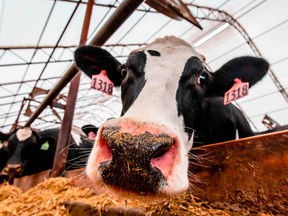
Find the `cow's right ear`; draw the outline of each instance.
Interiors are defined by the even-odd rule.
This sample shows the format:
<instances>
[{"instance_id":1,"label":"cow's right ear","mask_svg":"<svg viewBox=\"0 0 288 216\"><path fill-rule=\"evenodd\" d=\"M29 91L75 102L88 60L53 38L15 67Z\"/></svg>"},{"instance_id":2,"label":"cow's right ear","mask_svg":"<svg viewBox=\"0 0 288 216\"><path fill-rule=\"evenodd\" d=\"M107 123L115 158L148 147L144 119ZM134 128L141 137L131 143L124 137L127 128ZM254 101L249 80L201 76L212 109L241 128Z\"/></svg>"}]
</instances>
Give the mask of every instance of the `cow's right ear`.
<instances>
[{"instance_id":1,"label":"cow's right ear","mask_svg":"<svg viewBox=\"0 0 288 216\"><path fill-rule=\"evenodd\" d=\"M102 70L106 70L109 78L114 84L116 86L120 86L122 79L120 68L120 64L110 53L103 49L99 47L93 46L82 46L77 49L74 54L75 59L77 67L81 70L88 76L91 78L93 74L94 75L99 74Z\"/></svg>"},{"instance_id":2,"label":"cow's right ear","mask_svg":"<svg viewBox=\"0 0 288 216\"><path fill-rule=\"evenodd\" d=\"M265 59L261 58L254 57L248 56L241 57L235 58L229 61L225 64L213 74L213 80L212 85L209 90L212 94L220 96L224 96L225 92L229 90L234 84L234 79L236 78L241 79L242 82L249 82L249 86L251 87L263 78L267 74L269 67L269 63Z\"/></svg>"}]
</instances>

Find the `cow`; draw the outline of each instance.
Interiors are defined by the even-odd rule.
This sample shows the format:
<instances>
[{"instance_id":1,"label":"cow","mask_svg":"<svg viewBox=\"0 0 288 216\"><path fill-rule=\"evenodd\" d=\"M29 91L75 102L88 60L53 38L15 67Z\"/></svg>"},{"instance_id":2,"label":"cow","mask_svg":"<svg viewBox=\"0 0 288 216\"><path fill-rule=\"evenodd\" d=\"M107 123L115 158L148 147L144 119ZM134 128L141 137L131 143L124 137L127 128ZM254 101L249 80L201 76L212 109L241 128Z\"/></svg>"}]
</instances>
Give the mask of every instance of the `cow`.
<instances>
[{"instance_id":1,"label":"cow","mask_svg":"<svg viewBox=\"0 0 288 216\"><path fill-rule=\"evenodd\" d=\"M217 109L213 101L223 100L224 93L233 86L235 77L249 83L251 87L264 77L267 72L269 65L267 61L261 58L246 56L230 60L214 73L208 71L204 64L205 58L194 49L188 42L173 36L168 36L157 39L152 43L132 52L128 57L126 63L122 64L107 51L99 47L91 46L84 46L77 48L74 54L76 66L90 77L105 70L110 80L117 86L121 86L122 113L121 117L108 120L99 127L95 143L88 159L86 174L98 189L104 188L119 195L151 198L172 196L187 190L189 186L188 174L189 152L193 145L194 133L203 134L207 131L209 136L214 134L209 131L209 121L214 120L206 116L209 110ZM218 122L220 127L213 125L220 133L230 133L230 128L225 128ZM229 104L226 110L233 114L233 105ZM232 131L231 137L235 136L236 131ZM228 112L224 117L229 118Z\"/></svg>"},{"instance_id":2,"label":"cow","mask_svg":"<svg viewBox=\"0 0 288 216\"><path fill-rule=\"evenodd\" d=\"M52 168L59 134L60 128L49 129L37 132L30 127L23 127L25 128L20 128L10 134L8 141L8 148L9 158L6 166L3 171L7 173L12 173L16 177L20 177L37 173L42 171L47 170ZM71 134L68 155L67 157L66 170L70 170L85 167L87 160L88 155L93 147L94 141L89 141L83 132L83 135L72 133Z\"/></svg>"},{"instance_id":3,"label":"cow","mask_svg":"<svg viewBox=\"0 0 288 216\"><path fill-rule=\"evenodd\" d=\"M7 182L8 178L7 175L2 175L2 173L1 172L6 165L8 160L8 151L7 147L3 146L1 147L0 148L0 184L4 182L6 180Z\"/></svg>"},{"instance_id":4,"label":"cow","mask_svg":"<svg viewBox=\"0 0 288 216\"><path fill-rule=\"evenodd\" d=\"M0 173L2 169L6 166L8 159L8 151L7 147L2 146L0 149Z\"/></svg>"},{"instance_id":5,"label":"cow","mask_svg":"<svg viewBox=\"0 0 288 216\"><path fill-rule=\"evenodd\" d=\"M8 160L8 153L7 142L9 138L10 134L7 134L0 132L0 174L1 172L6 165Z\"/></svg>"}]
</instances>

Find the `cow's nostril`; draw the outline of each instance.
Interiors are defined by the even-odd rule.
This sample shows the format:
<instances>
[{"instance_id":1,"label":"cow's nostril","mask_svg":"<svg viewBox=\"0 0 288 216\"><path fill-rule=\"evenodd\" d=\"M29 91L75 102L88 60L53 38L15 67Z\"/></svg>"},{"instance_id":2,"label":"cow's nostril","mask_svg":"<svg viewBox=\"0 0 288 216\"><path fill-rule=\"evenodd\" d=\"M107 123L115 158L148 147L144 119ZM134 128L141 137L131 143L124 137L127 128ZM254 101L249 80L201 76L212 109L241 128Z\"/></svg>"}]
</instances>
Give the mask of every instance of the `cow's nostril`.
<instances>
[{"instance_id":1,"label":"cow's nostril","mask_svg":"<svg viewBox=\"0 0 288 216\"><path fill-rule=\"evenodd\" d=\"M164 143L159 143L153 144L152 149L153 152L152 153L151 158L157 158L162 156L170 149L173 144L173 142L168 142Z\"/></svg>"}]
</instances>

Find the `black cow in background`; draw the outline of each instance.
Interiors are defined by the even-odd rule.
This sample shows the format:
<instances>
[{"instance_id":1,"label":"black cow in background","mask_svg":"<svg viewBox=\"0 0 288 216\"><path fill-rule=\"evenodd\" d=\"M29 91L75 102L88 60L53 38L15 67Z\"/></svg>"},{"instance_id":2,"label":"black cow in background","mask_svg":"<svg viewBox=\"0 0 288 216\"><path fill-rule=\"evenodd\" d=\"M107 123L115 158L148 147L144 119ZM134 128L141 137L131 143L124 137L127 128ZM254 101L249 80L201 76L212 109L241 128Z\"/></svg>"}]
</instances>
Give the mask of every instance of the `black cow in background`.
<instances>
[{"instance_id":1,"label":"black cow in background","mask_svg":"<svg viewBox=\"0 0 288 216\"><path fill-rule=\"evenodd\" d=\"M6 166L8 159L8 151L7 147L3 147L3 145L0 149L0 183L4 182L6 179L6 181L8 180L8 176L4 175L1 175L1 170Z\"/></svg>"},{"instance_id":2,"label":"black cow in background","mask_svg":"<svg viewBox=\"0 0 288 216\"><path fill-rule=\"evenodd\" d=\"M6 165L8 160L9 155L8 154L8 147L7 149L8 142L7 142L9 138L10 134L5 134L1 132L0 133L0 174L1 172Z\"/></svg>"},{"instance_id":3,"label":"black cow in background","mask_svg":"<svg viewBox=\"0 0 288 216\"><path fill-rule=\"evenodd\" d=\"M4 171L8 173L11 172L15 173L16 177L34 174L42 171L47 170L52 168L60 129L59 128L49 129L38 132L34 131L29 126L24 128L18 129L9 135L8 144L9 159L5 168L4 167ZM86 136L78 135L80 134L71 133L68 156L67 157L66 170L70 170L85 167L88 156L93 146L93 141L88 140Z\"/></svg>"},{"instance_id":4,"label":"black cow in background","mask_svg":"<svg viewBox=\"0 0 288 216\"><path fill-rule=\"evenodd\" d=\"M2 146L0 149L0 170L1 170L6 166L8 159L8 151L7 147Z\"/></svg>"}]
</instances>

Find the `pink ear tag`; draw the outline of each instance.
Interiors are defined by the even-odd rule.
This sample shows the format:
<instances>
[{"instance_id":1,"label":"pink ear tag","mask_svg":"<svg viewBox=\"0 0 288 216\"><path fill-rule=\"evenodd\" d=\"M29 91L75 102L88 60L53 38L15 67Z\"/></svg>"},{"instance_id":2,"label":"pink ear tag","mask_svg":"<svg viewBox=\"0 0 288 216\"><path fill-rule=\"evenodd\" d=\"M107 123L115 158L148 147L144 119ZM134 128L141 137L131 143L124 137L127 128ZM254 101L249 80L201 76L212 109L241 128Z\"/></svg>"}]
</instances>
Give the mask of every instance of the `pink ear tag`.
<instances>
[{"instance_id":1,"label":"pink ear tag","mask_svg":"<svg viewBox=\"0 0 288 216\"><path fill-rule=\"evenodd\" d=\"M94 75L92 76L90 88L92 88L96 90L106 94L111 95L113 94L113 89L114 85L110 80L107 75L107 72L104 70L102 70L99 75Z\"/></svg>"},{"instance_id":2,"label":"pink ear tag","mask_svg":"<svg viewBox=\"0 0 288 216\"><path fill-rule=\"evenodd\" d=\"M235 80L234 78L234 84L231 89L230 89L225 93L224 100L224 105L226 105L232 102L232 101L236 101L236 100L248 95L249 91L249 82L242 83L241 79L236 78Z\"/></svg>"}]
</instances>

